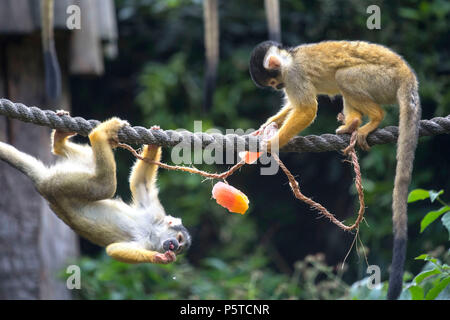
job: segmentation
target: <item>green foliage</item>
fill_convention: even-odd
[[[163,266],[150,264],[130,265],[115,261],[104,255],[100,259],[84,258],[77,262],[82,271],[81,289],[77,291],[79,298],[84,299],[332,299],[341,298],[347,290],[347,285],[341,280],[342,272],[335,274],[332,267],[325,264],[323,255],[309,256],[303,261],[297,262],[294,267],[294,271],[291,276],[275,273],[267,266],[268,262],[263,253],[256,251],[253,255],[228,263],[218,258],[205,258],[199,265],[194,267],[182,258],[177,263]]]
[[[428,225],[434,221],[442,215],[447,212],[450,211],[450,207],[449,206],[445,206],[439,209],[440,210],[432,211],[428,212],[427,214],[421,222],[421,227],[420,232],[422,233]]]
[[[416,201],[428,199],[429,198],[431,202],[434,202],[438,196],[444,193],[443,189],[438,192],[436,192],[433,190],[416,189],[412,191],[411,191],[408,196],[408,203],[416,202]]]
[[[400,299],[415,300],[432,300],[436,299],[445,300],[450,300],[450,266],[436,257],[436,255],[442,255],[443,261],[450,261],[450,250],[443,250],[442,246],[437,246],[432,254],[422,254],[413,259],[427,262],[416,276],[412,278],[412,282],[406,283],[401,294]],[[369,276],[353,284],[350,289],[350,297],[353,299],[385,299],[387,294],[388,282],[382,283],[372,289],[368,289]],[[429,199],[432,203],[436,200],[444,205],[448,212],[448,207],[445,203],[439,196],[443,194],[443,190],[436,192],[432,190],[416,189],[410,192],[408,198],[408,203]],[[428,212],[421,221],[421,233],[434,221],[445,212],[442,210]],[[442,222],[450,235],[450,226],[446,223],[449,218],[450,214],[449,212],[442,218]],[[410,278],[410,274],[406,273],[404,279]]]
[[[449,241],[450,239],[450,213],[446,213],[442,218],[443,219],[441,219],[444,226],[449,232]]]
[[[446,300],[450,300],[450,266],[447,264],[441,262],[441,261],[426,254],[423,254],[415,258],[418,260],[428,261],[419,274],[415,276],[411,283],[407,283],[400,298],[415,300],[432,300],[437,299]],[[448,259],[449,254],[445,257]]]
[[[386,298],[388,287],[388,283],[386,282],[380,284],[374,288],[369,288],[369,284],[370,278],[368,277],[363,278],[363,279],[352,284],[349,291],[350,298],[353,300],[385,300]]]
[[[420,273],[415,276],[412,281],[405,286],[401,298],[407,299],[418,300],[450,299],[450,266],[429,254],[422,254],[414,259],[428,262]],[[421,221],[421,233],[433,222],[445,213],[442,219],[442,223],[450,235],[450,227],[446,222],[450,215],[450,207],[439,197],[444,193],[443,189],[438,192],[431,190],[416,189],[410,192],[407,202],[413,202],[429,198],[432,203],[436,200],[444,206],[438,210],[434,210],[427,213]],[[444,260],[449,260],[450,256],[450,250],[444,254]]]
[[[421,221],[421,228],[420,232],[422,233],[427,227],[429,225],[442,215],[450,211],[450,206],[445,203],[439,196],[443,194],[445,190],[441,190],[438,192],[431,190],[416,189],[412,190],[408,196],[408,203],[416,202],[416,201],[428,199],[429,198],[432,203],[436,200],[444,205],[439,209],[428,212],[425,216]],[[443,216],[442,220],[443,224],[447,229],[450,232],[447,221],[448,217],[447,214],[445,220]]]

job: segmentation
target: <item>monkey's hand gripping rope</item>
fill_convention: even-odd
[[[320,136],[311,135],[303,137],[299,136],[291,140],[282,150],[286,152],[318,152],[344,150],[349,157],[355,172],[355,183],[359,198],[360,206],[357,219],[353,225],[347,227],[325,208],[311,199],[303,195],[300,191],[298,183],[276,154],[272,155],[288,178],[292,190],[296,198],[308,204],[345,231],[357,230],[363,218],[365,209],[363,192],[359,165],[355,150],[356,132],[350,136],[346,134],[342,135],[324,134]],[[135,150],[125,143],[144,144],[151,144],[171,147],[179,144],[190,145],[199,145],[203,148],[212,144],[226,148],[228,147],[249,150],[250,146],[258,146],[260,142],[257,136],[251,135],[240,136],[233,134],[225,135],[200,133],[194,133],[184,130],[180,131],[168,130],[154,130],[141,127],[132,127],[128,126],[121,129],[118,135],[120,147],[128,149],[138,158],[144,160]],[[6,99],[0,99],[0,115],[39,125],[61,130],[75,132],[86,137],[92,129],[101,122],[94,120],[88,120],[78,117],[73,118],[67,115],[58,114],[50,110],[42,110],[36,107],[28,107],[20,103],[14,103]],[[450,115],[446,117],[437,117],[430,120],[421,120],[419,126],[419,136],[428,136],[450,132]],[[225,172],[220,174],[208,173],[197,169],[179,166],[172,166],[159,162],[153,162],[164,168],[174,170],[180,170],[201,175],[212,179],[225,179],[244,165],[245,161],[241,161]],[[383,144],[396,141],[398,134],[398,127],[388,127],[376,130],[367,137],[368,145]]]

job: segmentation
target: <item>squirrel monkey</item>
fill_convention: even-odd
[[[411,178],[414,156],[418,138],[418,125],[421,115],[421,110],[418,92],[418,83],[415,73],[399,55],[384,46],[361,41],[328,41],[288,48],[274,41],[265,41],[256,46],[252,52],[249,67],[252,80],[258,87],[272,87],[278,90],[283,90],[285,95],[285,105],[277,114],[267,120],[263,127],[275,121],[279,128],[278,134],[269,142],[268,146],[277,143],[281,147],[297,134],[306,128],[314,121],[317,111],[317,94],[333,95],[341,94],[343,98],[344,124],[337,128],[336,133],[350,133],[357,129],[358,145],[364,149],[370,149],[365,138],[378,127],[384,116],[384,112],[380,105],[398,103],[400,111],[398,144],[397,149],[397,163],[393,195],[393,229],[394,235],[393,258],[390,277],[388,299],[396,299],[401,291],[407,236],[407,202],[408,188]],[[368,122],[361,127],[363,115],[368,116]]]
[[[176,256],[191,245],[191,237],[179,218],[175,218],[166,214],[158,198],[158,191],[156,185],[157,165],[140,160],[135,163],[130,176],[130,187],[132,195],[132,203],[128,204],[117,198],[113,198],[116,191],[116,164],[114,159],[113,148],[117,146],[117,132],[128,123],[117,118],[112,118],[96,127],[89,135],[91,147],[70,142],[69,137],[75,134],[56,130],[52,132],[52,152],[63,159],[49,168],[35,158],[19,151],[10,145],[0,142],[0,158],[27,175],[33,182],[39,193],[46,199],[57,216],[80,235],[98,245],[106,247],[107,254],[117,260],[128,263],[140,263],[145,262],[166,264],[176,260]],[[161,154],[161,147],[148,145],[143,148],[142,156],[147,159],[159,161]]]

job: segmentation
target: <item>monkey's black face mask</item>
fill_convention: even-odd
[[[175,237],[171,237],[167,239],[163,242],[163,249],[166,251],[172,251],[176,253],[177,254],[179,254],[187,250],[188,250],[191,245],[191,237],[187,229],[182,225],[177,225],[169,227],[171,231],[172,230],[178,233],[179,234]]]
[[[281,90],[285,88],[285,87],[284,83],[279,83],[276,87],[277,90]]]
[[[257,87],[262,88],[268,88],[272,87],[267,83],[271,80],[269,79],[277,78],[280,74],[281,73],[277,70],[266,70],[263,66],[259,67],[255,66],[254,67],[250,66],[250,74],[253,81]],[[277,89],[281,89],[285,86],[283,85],[285,84],[278,84],[276,88]],[[278,88],[280,85],[283,87]]]
[[[264,68],[264,59],[268,50],[273,46],[276,46],[281,48],[281,44],[273,41],[265,41],[256,46],[252,52],[249,65],[249,71],[252,79],[255,84],[260,88],[269,87],[268,83],[271,78],[277,78],[281,75],[279,70],[268,70]]]

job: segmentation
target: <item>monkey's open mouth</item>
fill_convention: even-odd
[[[176,251],[178,249],[179,245],[177,240],[175,239],[169,239],[165,241],[164,241],[163,245],[163,249],[166,251]]]

